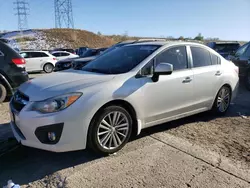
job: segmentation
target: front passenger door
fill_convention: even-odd
[[[146,127],[152,126],[161,123],[165,122],[169,120],[177,118],[181,115],[188,113],[193,110],[193,73],[189,66],[187,52],[185,46],[175,46],[177,47],[172,47],[164,51],[155,57],[154,62],[152,61],[148,64],[142,69],[142,74],[146,77],[140,78],[143,86],[144,100],[144,111],[145,117],[144,119]],[[152,66],[155,67],[160,63],[169,63],[173,65],[173,71],[171,75],[160,75],[158,82],[153,82],[150,75],[151,74]]]

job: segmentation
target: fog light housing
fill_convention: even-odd
[[[56,136],[55,132],[48,132],[48,137],[49,141],[53,141],[52,142],[56,140]]]

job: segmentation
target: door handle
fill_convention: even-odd
[[[193,80],[189,77],[186,77],[183,81],[182,83],[188,83],[192,81]]]
[[[220,76],[222,73],[219,71],[218,70],[215,74],[215,76]]]

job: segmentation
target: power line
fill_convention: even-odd
[[[14,2],[16,13],[14,14],[18,16],[18,31],[19,29],[22,34],[23,30],[28,29],[28,22],[27,17],[29,8],[27,7],[29,7],[29,3],[25,0],[17,0]]]
[[[70,0],[54,0],[55,16],[55,27],[57,28],[61,28],[65,27],[68,28],[74,28],[73,10],[72,9],[72,1]]]

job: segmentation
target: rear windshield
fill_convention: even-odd
[[[140,63],[160,47],[159,45],[134,45],[130,46],[126,46],[115,49],[107,53],[103,54],[85,66],[82,70],[91,72],[95,72],[107,74],[120,74],[128,72],[138,65]]]
[[[216,44],[215,46],[215,50],[218,52],[229,52],[236,51],[240,46],[240,45],[236,43],[231,43],[233,44]]]

